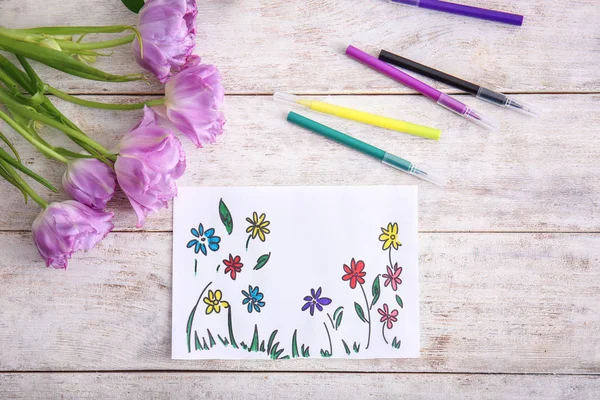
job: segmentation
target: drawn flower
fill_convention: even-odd
[[[397,317],[399,313],[396,309],[392,310],[390,314],[388,305],[385,302],[383,305],[383,309],[378,309],[378,313],[382,316],[380,320],[380,322],[387,323],[387,329],[392,329],[394,323],[398,321]]]
[[[350,281],[350,288],[355,289],[358,283],[362,285],[366,281],[362,278],[367,274],[363,270],[365,266],[364,262],[360,260],[357,263],[353,257],[350,267],[348,265],[344,264],[343,268],[346,273],[341,279],[345,281]]]
[[[229,308],[229,303],[221,300],[222,298],[222,293],[219,289],[214,292],[211,290],[208,291],[208,296],[203,299],[204,303],[208,305],[207,306],[205,313],[210,315],[213,311],[218,314],[221,310],[221,307],[225,308]]]
[[[192,235],[197,238],[189,241],[186,247],[190,248],[194,247],[194,251],[197,255],[201,251],[206,257],[207,253],[207,245],[210,250],[215,251],[219,250],[219,245],[221,238],[215,235],[215,229],[213,228],[209,229],[205,231],[201,222],[197,229],[193,228],[191,230]]]
[[[259,287],[257,286],[253,288],[250,284],[247,292],[243,290],[241,292],[245,297],[242,302],[242,304],[247,306],[248,313],[250,313],[254,310],[260,313],[262,307],[264,307],[266,303],[263,301],[264,295],[259,291]]]
[[[223,260],[223,262],[226,267],[224,271],[225,274],[230,273],[231,279],[234,280],[236,279],[236,275],[241,272],[242,266],[243,268],[243,263],[241,263],[241,259],[240,256],[237,256],[233,257],[232,254],[229,254],[229,259],[227,260]]]
[[[388,223],[387,229],[381,228],[383,233],[379,236],[379,240],[383,242],[383,250],[387,250],[392,246],[396,250],[402,245],[398,239],[398,223]]]
[[[266,216],[263,212],[260,216],[254,211],[252,220],[249,218],[245,218],[250,224],[246,231],[247,233],[251,233],[253,240],[258,236],[260,240],[264,242],[266,239],[265,235],[270,233],[270,230],[266,228],[271,223],[265,220]]]
[[[398,286],[398,285],[402,284],[402,280],[399,277],[402,271],[402,267],[398,267],[398,263],[395,263],[393,271],[388,265],[387,268],[387,274],[383,274],[382,277],[386,279],[383,285],[386,287],[391,284],[392,290],[396,291]]]
[[[311,289],[311,296],[305,296],[303,300],[306,302],[301,310],[305,311],[310,308],[310,315],[313,316],[315,307],[320,311],[323,311],[323,306],[329,305],[333,301],[329,298],[321,297],[322,290],[320,286],[315,293],[315,289]]]
[[[246,248],[247,250],[250,239],[254,239],[258,236],[259,239],[264,243],[266,239],[266,235],[270,233],[270,230],[266,227],[270,225],[270,221],[267,222],[265,213],[262,213],[259,218],[258,213],[254,211],[252,219],[246,217],[246,221],[251,225],[246,229],[246,233],[250,233],[246,243]]]

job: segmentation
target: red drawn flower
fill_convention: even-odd
[[[398,263],[395,263],[393,271],[388,265],[387,268],[387,274],[383,274],[382,277],[386,279],[383,285],[386,287],[391,284],[392,290],[396,291],[398,286],[398,285],[402,284],[402,280],[399,277],[402,271],[402,267],[398,267]]]
[[[399,313],[396,309],[392,310],[390,314],[388,305],[384,303],[383,305],[383,309],[378,309],[378,313],[382,316],[380,320],[380,322],[384,322],[385,324],[387,321],[387,327],[388,329],[392,329],[394,323],[398,321],[397,317]]]
[[[224,271],[225,274],[230,273],[231,279],[234,280],[236,279],[236,275],[241,272],[242,266],[243,268],[243,263],[241,263],[241,257],[239,256],[235,256],[235,259],[230,253],[229,255],[229,260],[223,260],[223,262],[226,267]]]
[[[353,257],[350,267],[348,265],[344,264],[343,268],[346,273],[341,279],[345,281],[350,281],[350,286],[352,289],[356,288],[357,282],[364,285],[365,281],[363,278],[366,274],[363,270],[365,266],[364,262],[360,260],[357,263]]]

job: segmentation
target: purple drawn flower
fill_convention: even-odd
[[[302,311],[305,311],[310,308],[310,315],[313,316],[315,307],[316,307],[318,311],[323,311],[323,306],[329,305],[333,301],[329,298],[321,297],[322,290],[320,286],[317,291],[311,288],[311,295],[303,297],[305,302],[306,302],[302,308]]]

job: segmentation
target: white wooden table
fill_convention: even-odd
[[[179,362],[170,360],[171,254],[171,209],[150,217],[144,231],[134,230],[134,215],[122,197],[115,201],[116,229],[95,251],[75,256],[66,272],[44,268],[31,241],[31,223],[38,211],[35,205],[22,206],[20,194],[0,181],[0,398],[265,398],[443,398],[571,399],[598,398],[600,390],[600,11],[597,0],[536,0],[512,2],[497,0],[461,0],[466,3],[525,14],[525,26],[518,28],[371,0],[199,0],[198,51],[206,62],[218,64],[226,87],[227,132],[216,145],[195,151],[187,140],[188,170],[179,185],[349,185],[414,184],[418,182],[357,153],[292,127],[284,120],[285,110],[269,98],[274,90],[334,96],[333,102],[444,129],[442,140],[438,143],[324,117],[319,119],[412,160],[447,171],[449,186],[444,189],[420,183],[421,359],[408,360],[347,361],[341,360]],[[544,118],[532,119],[498,109],[463,94],[458,98],[502,122],[502,131],[490,134],[342,55],[344,47],[351,43],[375,54],[381,47],[512,94],[544,110]],[[116,0],[0,0],[0,26],[134,24],[137,19]],[[42,78],[65,91],[104,101],[132,102],[161,93],[159,84],[105,84],[83,80],[42,68]],[[139,118],[140,112],[112,112],[84,109],[58,102],[67,115],[103,144],[111,145]],[[62,167],[37,155],[26,144],[16,141],[27,164],[59,183]],[[127,46],[97,64],[106,71],[122,73],[138,71]],[[48,130],[50,139],[62,141],[57,133]],[[457,91],[435,84],[450,94]]]

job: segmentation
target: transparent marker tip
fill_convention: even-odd
[[[496,131],[499,130],[499,126],[498,122],[490,118],[486,117],[481,114],[470,108],[467,108],[466,112],[462,115],[469,120],[480,126],[492,131]]]
[[[446,185],[446,181],[443,179],[439,177],[434,176],[426,172],[422,169],[418,167],[413,165],[410,172],[408,172],[412,175],[429,182],[442,187]]]
[[[518,101],[512,98],[507,98],[506,107],[516,111],[522,114],[538,117],[540,116],[540,110],[535,107],[529,105],[521,101]]]

